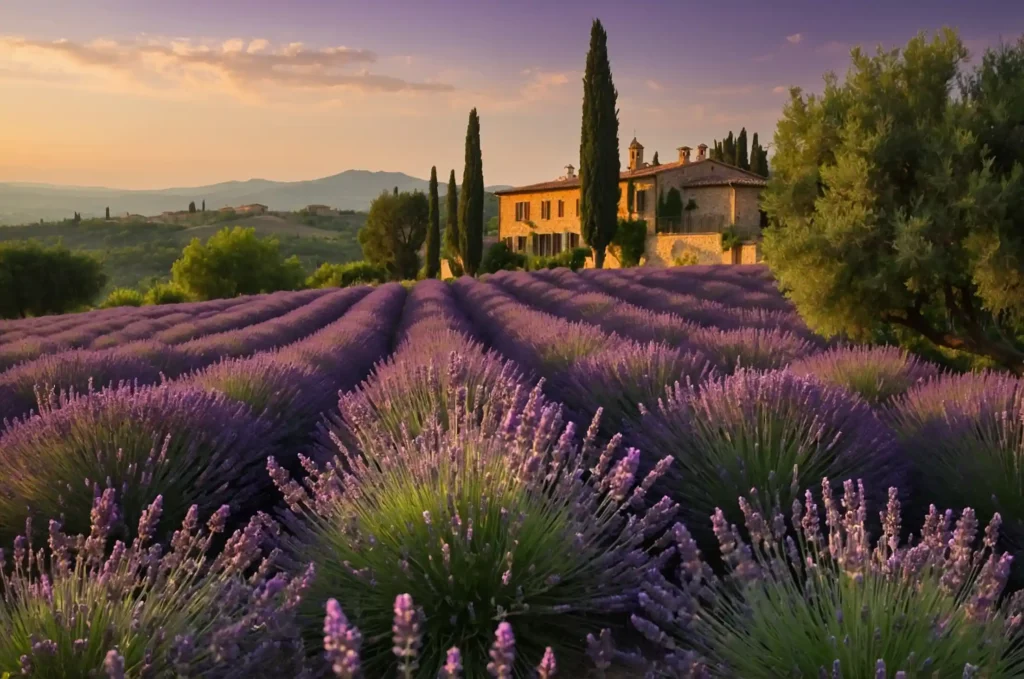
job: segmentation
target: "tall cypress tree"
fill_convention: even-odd
[[[653,165],[651,166],[659,166],[660,164],[658,153],[659,152],[655,151],[651,164]]]
[[[460,197],[459,212],[459,234],[463,268],[468,275],[476,275],[482,256],[484,219],[483,221],[484,192],[482,162],[482,155],[480,141],[480,124],[477,112],[475,108],[470,112],[466,138],[464,174]]]
[[[750,169],[747,141],[747,132],[744,126],[741,130],[737,139],[737,143],[736,158],[734,164],[738,167],[745,170],[749,170]]]
[[[460,240],[458,220],[459,216],[458,209],[458,194],[454,170],[451,170],[448,184],[446,200],[446,228],[444,238],[445,256],[461,265]]]
[[[721,160],[726,163],[732,164],[735,162],[736,144],[731,129],[728,135],[723,142],[723,156]]]
[[[590,45],[587,57],[584,82],[580,161],[580,183],[581,187],[580,214],[581,229],[584,242],[593,249],[596,268],[603,268],[606,248],[615,234],[618,222],[619,179],[620,165],[617,111],[616,107],[617,93],[614,87],[607,50],[607,35],[600,21],[595,19],[592,26]]]
[[[440,228],[437,173],[436,166],[431,169],[428,194],[429,208],[428,227],[426,249],[426,278],[436,278],[440,270]]]

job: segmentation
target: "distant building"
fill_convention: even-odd
[[[702,263],[723,262],[746,262],[756,259],[761,223],[759,197],[767,183],[763,177],[729,164],[707,158],[707,145],[699,144],[695,160],[691,158],[691,147],[679,147],[678,161],[655,166],[644,162],[642,145],[634,138],[629,147],[629,168],[620,174],[619,218],[644,219],[647,224],[646,262],[655,265],[669,265],[694,258]],[[499,201],[499,236],[515,253],[549,256],[582,245],[579,207],[580,181],[573,166],[568,165],[565,175],[556,180],[496,191]],[[750,243],[738,252],[721,253],[721,235],[727,228]],[[659,207],[672,191],[677,191],[684,209],[679,214],[666,215]],[[609,251],[606,267],[618,266],[613,253]],[[631,185],[634,192],[631,211],[626,193]]]
[[[329,206],[316,204],[317,205],[309,205],[304,209],[308,214],[316,216],[338,216],[339,212],[335,209]]]
[[[243,205],[235,208],[235,212],[243,214],[260,215],[264,214],[268,211],[268,207],[266,205],[258,204],[249,204],[247,205]]]

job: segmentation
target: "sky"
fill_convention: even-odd
[[[328,176],[348,169],[399,171],[425,178],[434,164],[442,178],[453,168],[460,177],[469,109],[480,111],[485,184],[523,184],[557,178],[566,164],[578,165],[583,71],[592,20],[599,17],[608,32],[611,67],[618,92],[620,148],[624,161],[633,135],[645,146],[645,159],[675,160],[677,146],[709,143],[743,127],[769,143],[791,86],[820,92],[825,71],[846,72],[851,47],[898,47],[918,32],[954,26],[973,54],[1024,34],[1024,3],[1016,0],[703,0],[625,1],[583,0],[503,1],[308,0],[3,0],[0,4],[0,180],[124,188],[161,188],[257,178],[292,181]]]

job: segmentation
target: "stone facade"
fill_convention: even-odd
[[[636,148],[632,146],[631,165],[641,165],[621,174],[618,213],[620,218],[645,219],[648,229],[647,258],[651,264],[670,265],[685,251],[692,251],[703,262],[722,262],[721,231],[731,227],[743,238],[757,240],[760,234],[759,196],[765,184],[763,178],[724,163],[704,158],[691,162],[681,151],[679,162],[657,166],[643,165],[642,147]],[[531,254],[553,254],[581,243],[578,206],[580,193],[578,177],[574,176],[570,165],[568,175],[558,180],[498,192],[499,204],[499,238],[505,240],[513,251]],[[693,209],[685,210],[681,217],[667,218],[657,216],[658,203],[673,189],[679,190],[684,207],[692,201]],[[631,181],[635,192],[633,211],[628,213],[627,189]]]

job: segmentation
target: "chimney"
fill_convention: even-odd
[[[698,150],[697,161],[701,161],[706,159],[706,153],[708,146],[702,143],[697,146]]]
[[[682,146],[677,149],[679,156],[679,164],[685,164],[690,162],[691,151],[691,147],[686,146]]]
[[[566,174],[566,179],[571,179],[575,177],[575,170],[574,165],[570,164],[565,166]]]

